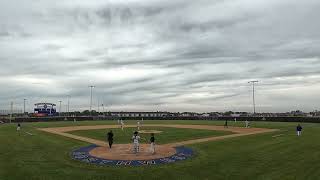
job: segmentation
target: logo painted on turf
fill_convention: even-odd
[[[182,147],[176,147],[176,154],[173,155],[169,157],[156,159],[148,160],[111,160],[95,157],[90,155],[89,152],[93,149],[99,146],[95,145],[91,145],[89,146],[83,147],[73,151],[71,155],[73,159],[83,162],[93,164],[104,166],[104,165],[119,166],[136,166],[155,165],[173,163],[179,161],[185,160],[189,158],[194,154],[192,149],[181,146]]]

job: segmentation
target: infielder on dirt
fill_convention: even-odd
[[[224,126],[224,128],[228,128],[228,120],[226,120]]]
[[[113,141],[113,137],[114,135],[111,129],[107,134],[107,139],[109,146],[110,150],[112,147]]]
[[[245,126],[246,128],[250,128],[250,122],[247,120],[245,120]]]
[[[137,131],[135,131],[132,137],[133,143],[133,149],[134,153],[138,153],[139,151],[139,146],[140,136],[139,136]]]
[[[155,140],[154,133],[151,133],[150,144],[150,150],[152,154],[155,154]]]

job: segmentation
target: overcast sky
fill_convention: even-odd
[[[212,111],[252,111],[252,89],[248,81],[259,80],[256,89],[257,112],[278,112],[296,110],[312,111],[320,108],[320,0],[149,0],[0,0],[0,109],[9,109],[11,100],[15,103],[15,108],[22,109],[24,98],[28,99],[27,110],[31,111],[34,103],[41,102],[58,103],[62,99],[64,110],[67,100],[67,95],[71,95],[71,111],[89,108],[90,92],[88,85],[95,85],[93,96],[94,108],[103,103],[106,109],[114,111],[158,111],[156,110],[205,112]]]

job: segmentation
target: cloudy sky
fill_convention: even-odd
[[[23,98],[27,98],[27,110],[31,111],[35,102],[57,102],[62,99],[64,109],[67,99],[67,95],[71,95],[71,110],[82,110],[89,107],[90,97],[89,85],[95,85],[93,96],[93,105],[96,110],[99,104],[104,104],[106,109],[114,111],[154,111],[158,110],[177,111],[252,111],[252,89],[248,81],[259,80],[256,89],[257,112],[279,112],[300,109],[308,112],[320,108],[320,0],[146,0],[67,0],[63,1],[49,0],[0,0],[0,109],[9,109],[12,100],[17,108],[23,109]]]

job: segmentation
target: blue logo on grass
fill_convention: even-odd
[[[185,146],[176,147],[176,154],[173,155],[169,157],[156,159],[148,160],[111,160],[95,157],[90,155],[89,152],[93,149],[99,146],[95,145],[91,145],[89,146],[83,147],[73,151],[71,155],[73,159],[83,162],[102,166],[139,166],[154,165],[165,164],[174,163],[180,161],[185,160],[193,156],[194,154],[192,149],[184,147]]]

